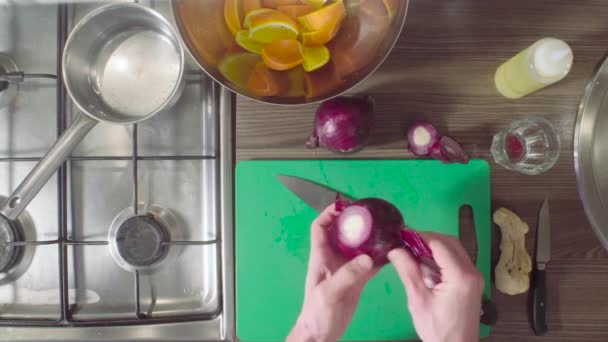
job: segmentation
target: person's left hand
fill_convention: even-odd
[[[343,257],[332,248],[328,237],[331,228],[338,214],[333,204],[323,211],[311,226],[311,246],[307,276],[306,277],[304,303],[300,314],[286,341],[336,341],[342,334],[351,320],[362,290],[369,279],[371,279],[378,269],[374,267],[372,259],[366,255],[361,255],[349,261]]]

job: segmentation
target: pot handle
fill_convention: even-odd
[[[2,206],[0,209],[0,214],[11,220],[15,220],[19,216],[50,178],[70,155],[75,148],[88,133],[98,122],[98,121],[83,113],[79,113],[70,125],[51,148],[32,170]]]

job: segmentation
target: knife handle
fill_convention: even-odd
[[[532,327],[534,332],[536,336],[544,335],[547,331],[547,327],[545,318],[546,304],[546,279],[545,270],[540,270],[536,269],[534,273],[534,284],[532,298],[532,309],[531,307],[532,315]]]

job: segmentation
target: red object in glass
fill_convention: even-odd
[[[507,155],[511,161],[519,161],[523,157],[524,153],[524,146],[522,142],[516,135],[509,133],[506,137],[506,144],[505,148]]]

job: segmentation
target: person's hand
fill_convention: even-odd
[[[292,330],[287,338],[287,341],[336,341],[342,334],[351,320],[362,290],[367,282],[377,271],[371,258],[365,254],[348,261],[333,249],[328,238],[332,226],[338,214],[333,204],[322,212],[311,226],[311,245],[308,269],[306,279],[304,301],[301,312]]]
[[[421,339],[425,342],[467,342],[479,340],[479,322],[482,294],[484,286],[484,280],[471,261],[459,241],[455,237],[432,233],[420,233],[422,238],[431,250],[441,273],[441,282],[431,289],[425,285],[420,267],[411,255],[403,248],[393,250],[388,255],[389,260],[394,266],[407,292],[408,308],[411,314],[416,331]]]

